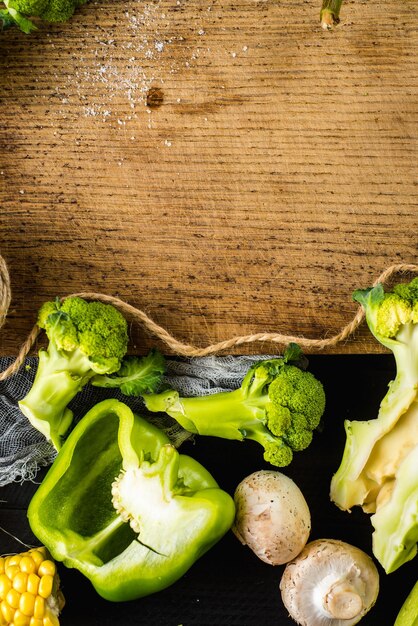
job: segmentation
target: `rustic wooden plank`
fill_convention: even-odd
[[[415,262],[417,254],[417,16],[412,3],[355,1],[344,3],[341,23],[332,33],[320,30],[318,0],[300,3],[257,1],[105,0],[86,4],[68,24],[46,27],[29,36],[11,30],[0,35],[1,252],[10,267],[13,295],[12,307],[0,338],[1,353],[14,355],[34,323],[37,307],[44,299],[88,289],[118,296],[144,310],[179,339],[202,346],[234,336],[256,332],[281,332],[314,337],[330,336],[351,319],[356,309],[350,298],[354,288],[368,286],[389,264]],[[354,338],[328,352],[370,352],[381,351],[364,327]],[[132,329],[132,350],[143,351],[156,342],[135,325]],[[240,347],[235,352],[272,351],[271,343]]]

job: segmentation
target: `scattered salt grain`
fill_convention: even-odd
[[[172,28],[167,10],[167,5],[160,0],[126,0],[126,10],[118,15],[119,25],[115,30],[111,19],[107,25],[97,23],[81,41],[78,50],[71,55],[70,61],[73,65],[65,76],[56,74],[62,106],[59,114],[63,119],[74,112],[74,102],[78,99],[81,103],[80,111],[83,115],[117,128],[138,119],[138,107],[146,108],[148,89],[157,81],[161,83],[164,75],[177,73],[191,67],[199,56],[210,53],[210,49],[196,46],[181,45],[181,57],[170,53],[169,46],[182,43],[186,40]],[[199,36],[206,35],[204,22],[200,20],[194,26]],[[206,8],[209,12],[214,7],[211,0]],[[63,106],[69,103],[73,104],[71,111]],[[183,5],[182,0],[175,0],[177,7]],[[54,46],[51,40],[49,45]]]

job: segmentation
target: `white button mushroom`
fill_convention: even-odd
[[[295,557],[303,548],[308,540],[311,528],[311,520],[309,508],[301,491],[294,481],[282,473],[272,470],[260,470],[248,476],[237,486],[234,496],[236,507],[236,516],[232,530],[243,545],[247,545],[262,561],[272,565],[278,565],[286,563]]]
[[[299,555],[287,564],[281,579],[280,588],[283,602],[291,617],[301,626],[351,626],[358,623],[376,602],[379,589],[379,576],[376,566],[370,557],[360,549],[342,541],[331,539],[320,539],[308,543]]]

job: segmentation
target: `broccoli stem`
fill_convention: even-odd
[[[261,424],[265,418],[265,406],[268,401],[267,395],[254,398],[254,405],[242,388],[210,395],[187,398],[180,398],[177,392],[170,391],[143,397],[148,409],[155,412],[166,412],[172,417],[184,428],[190,432],[202,435],[209,435],[234,440],[241,440],[258,425],[257,420]]]
[[[61,355],[51,344],[49,349],[40,351],[37,370],[32,387],[24,399],[19,402],[19,407],[35,428],[39,430],[54,446],[58,451],[61,447],[62,439],[72,422],[73,412],[66,406],[82,388],[86,382],[86,378],[95,373],[89,370],[87,358],[83,364],[77,356],[73,365],[77,365],[76,371],[69,367],[69,359]]]
[[[418,379],[418,325],[407,324],[402,329],[391,346],[396,361],[396,378],[390,382],[388,390],[380,405],[377,418],[365,421],[347,421],[345,425],[347,436],[346,445],[340,466],[332,479],[331,488],[332,499],[342,508],[346,510],[356,505],[365,503],[368,496],[372,496],[376,486],[371,477],[363,475],[365,466],[369,462],[372,452],[378,441],[393,430],[398,422],[406,413],[417,399]]]
[[[335,25],[339,23],[339,19],[340,9],[342,4],[342,0],[323,0],[322,4],[322,8],[320,14],[321,25],[324,30],[329,30]]]

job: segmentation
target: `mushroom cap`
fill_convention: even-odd
[[[259,470],[246,477],[236,488],[234,496],[236,507],[236,516],[232,530],[243,545],[247,545],[262,561],[272,565],[278,565],[286,563],[295,557],[303,548],[308,540],[311,528],[311,520],[309,508],[301,491],[294,481],[280,472],[273,470]]]
[[[379,575],[373,560],[364,552],[358,548],[342,541],[333,539],[318,539],[307,544],[300,554],[293,560],[287,564],[281,579],[280,588],[283,602],[291,617],[302,626],[351,626],[358,623],[376,602],[379,590]]]

